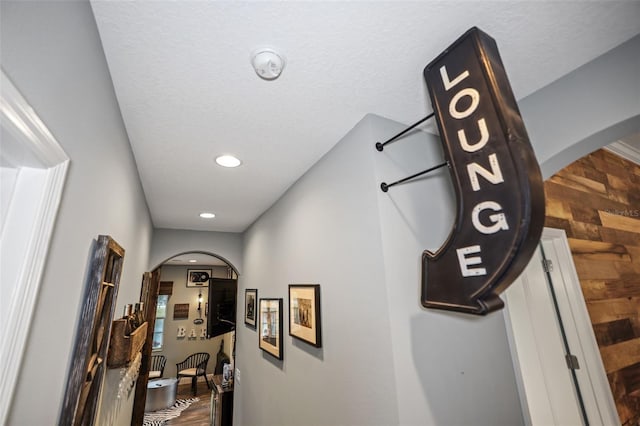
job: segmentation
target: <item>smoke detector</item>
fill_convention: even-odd
[[[251,56],[251,63],[257,75],[263,79],[268,80],[273,80],[279,77],[285,65],[285,59],[283,55],[271,48],[262,48],[253,52]]]

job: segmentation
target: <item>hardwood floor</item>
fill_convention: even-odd
[[[187,409],[182,412],[180,416],[167,422],[167,426],[175,425],[192,426],[209,426],[210,406],[211,391],[204,381],[199,381],[198,384],[196,397],[200,400],[192,404]],[[186,399],[193,398],[190,382],[184,381],[184,384],[179,384],[177,392],[177,399]]]

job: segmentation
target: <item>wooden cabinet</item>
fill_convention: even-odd
[[[233,386],[226,388],[222,388],[222,375],[215,375],[213,378],[213,389],[211,393],[211,415],[210,422],[212,426],[232,426],[233,418]]]

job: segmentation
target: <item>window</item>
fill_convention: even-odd
[[[164,321],[165,321],[167,306],[169,295],[159,295],[158,297],[156,311],[156,318],[155,322],[153,335],[152,350],[161,350],[163,345]]]

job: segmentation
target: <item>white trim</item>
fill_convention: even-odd
[[[7,130],[30,150],[40,160],[42,167],[51,167],[68,160],[69,158],[45,125],[13,84],[2,69],[0,75],[0,116],[2,120],[2,124]]]
[[[522,274],[520,278],[509,287],[503,294],[505,302],[504,316],[508,340],[511,351],[513,364],[516,375],[516,381],[524,422],[526,426],[547,425],[554,425],[554,419],[552,407],[543,373],[543,364],[536,347],[535,334],[533,329],[534,313],[530,311],[529,306],[526,301],[527,296],[524,285],[520,285],[520,281],[527,281],[526,274]],[[535,372],[535,374],[527,374],[527,381],[524,377],[527,370]],[[522,326],[517,328],[513,325],[518,324]]]
[[[571,348],[581,348],[583,365],[576,372],[579,382],[588,384],[581,387],[586,408],[590,419],[595,417],[600,419],[603,425],[618,424],[620,420],[617,411],[593,329],[577,272],[574,265],[570,247],[564,230],[558,229],[545,228],[542,237],[543,246],[548,247],[552,245],[559,262],[558,268],[553,268],[551,275],[556,288],[564,288],[564,294],[558,294],[558,301],[561,311],[571,315],[571,320],[567,321],[563,318],[566,327],[574,327],[574,332],[566,334]],[[564,286],[558,285],[562,281]]]
[[[625,159],[640,165],[640,151],[636,148],[622,141],[616,141],[603,148]]]
[[[619,424],[618,415],[597,344],[590,319],[565,232],[557,229],[545,228],[542,235],[541,243],[547,257],[555,260],[550,275],[570,349],[579,358],[580,368],[575,372],[580,388],[586,413],[591,425],[606,425]],[[545,328],[545,335],[536,335],[531,327],[532,321],[540,322],[540,312],[545,311],[545,315],[556,315],[551,313],[552,306],[543,306],[552,303],[550,298],[536,297],[527,293],[525,282],[530,278],[538,281],[536,274],[542,273],[541,265],[535,264],[530,266],[512,286],[503,293],[506,303],[504,313],[508,338],[512,353],[513,363],[526,424],[558,424],[549,418],[557,410],[562,408],[550,401],[545,386],[553,386],[553,380],[548,383],[542,381],[545,370],[557,368],[557,358],[553,358],[549,361],[556,366],[543,367],[539,352],[541,344],[544,353],[562,351],[558,356],[564,357],[563,349],[546,346],[557,337],[550,334],[560,332]],[[540,311],[535,314],[528,311],[533,308]],[[558,387],[565,382],[557,382]]]
[[[0,424],[5,424],[12,399],[26,344],[51,237],[61,198],[69,162],[69,158],[38,116],[7,77],[3,70],[0,74],[0,123],[20,144],[31,152],[41,165],[42,171],[38,178],[38,184],[41,190],[39,199],[35,200],[35,220],[28,224],[29,230],[20,237],[24,240],[25,236],[29,239],[21,256],[22,264],[10,266],[15,269],[17,278],[8,308],[6,319],[0,326],[2,341],[0,347]],[[4,248],[0,254],[3,259],[6,248],[12,245],[3,231],[1,243]],[[18,160],[16,166],[20,165]]]

